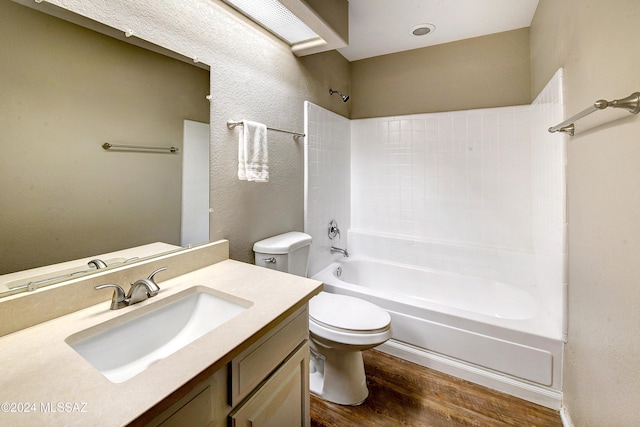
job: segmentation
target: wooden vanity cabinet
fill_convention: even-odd
[[[146,425],[168,427],[176,426],[239,427],[257,427],[310,426],[308,317],[308,309],[305,305],[273,328],[257,341],[237,356],[227,365],[227,369],[221,369],[206,380],[192,388],[187,394]]]

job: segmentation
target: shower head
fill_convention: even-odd
[[[330,95],[334,95],[332,94],[336,93],[342,98],[343,102],[347,102],[349,100],[349,96],[347,95],[342,94],[341,92],[330,89],[329,91]]]

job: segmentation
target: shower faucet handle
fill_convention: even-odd
[[[333,240],[336,236],[340,237],[340,230],[339,230],[337,222],[335,220],[331,220],[329,224],[328,231],[328,235],[329,239]]]

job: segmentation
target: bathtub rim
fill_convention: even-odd
[[[496,335],[501,338],[521,341],[525,335],[536,342],[541,341],[566,342],[560,321],[555,326],[551,314],[540,301],[541,297],[536,288],[518,287],[531,295],[535,301],[538,307],[536,315],[528,319],[509,319],[499,318],[428,301],[421,300],[419,304],[414,304],[416,300],[405,296],[397,295],[344,281],[337,277],[333,273],[337,267],[357,261],[381,263],[403,268],[408,268],[432,272],[459,275],[451,272],[398,263],[362,256],[354,256],[347,259],[336,260],[313,276],[312,278],[323,282],[326,291],[358,297],[365,294],[374,299],[375,303],[388,310],[397,311],[420,318],[423,310],[427,310],[433,314],[433,320],[487,335]]]

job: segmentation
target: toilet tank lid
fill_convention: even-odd
[[[303,246],[311,244],[312,238],[311,236],[305,233],[293,231],[275,236],[256,242],[253,247],[254,252],[269,254],[287,254]]]

